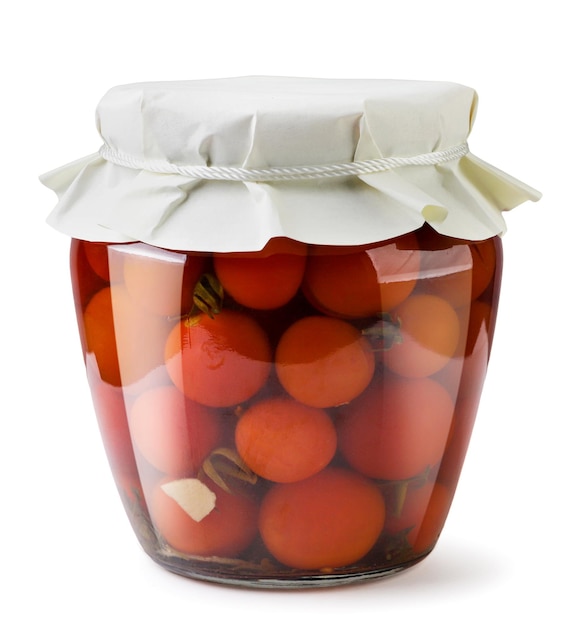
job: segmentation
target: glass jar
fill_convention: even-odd
[[[472,429],[489,356],[498,301],[502,263],[501,242],[498,237],[476,242],[448,238],[426,226],[404,236],[366,246],[311,246],[288,239],[273,239],[262,252],[207,254],[171,251],[140,243],[106,244],[72,240],[71,258],[74,293],[88,377],[110,466],[131,523],[145,551],[166,569],[195,578],[258,586],[332,585],[393,574],[421,560],[433,549],[448,513]]]
[[[467,142],[478,100],[473,89],[449,83],[249,77],[236,79],[128,85],[112,89],[97,107],[98,128],[104,142],[99,152],[46,174],[41,180],[60,196],[48,222],[71,238],[72,281],[86,371],[107,455],[131,524],[146,553],[167,569],[192,578],[258,587],[300,587],[333,585],[385,576],[416,564],[433,549],[451,505],[477,410],[493,338],[502,267],[503,211],[541,194],[469,153]]]

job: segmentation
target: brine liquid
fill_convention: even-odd
[[[147,554],[168,569],[190,577],[254,586],[299,586],[336,584],[393,573],[421,560],[435,545],[451,505],[474,422],[489,357],[499,293],[502,258],[500,239],[470,242],[442,237],[426,226],[414,233],[381,243],[354,247],[309,246],[283,239],[273,241],[260,253],[205,254],[164,250],[140,243],[104,244],[72,240],[71,269],[82,347],[95,409],[112,472],[134,531]]]

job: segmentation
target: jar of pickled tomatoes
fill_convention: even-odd
[[[83,356],[94,407],[113,474],[134,532],[147,554],[166,569],[195,579],[258,587],[299,587],[335,585],[387,576],[419,562],[434,548],[452,501],[470,437],[489,359],[501,282],[503,211],[540,196],[535,190],[471,155],[467,143],[478,99],[473,89],[450,83],[378,80],[331,80],[249,77],[236,79],[134,84],[111,89],[97,107],[97,123],[104,144],[97,153],[44,175],[41,180],[59,195],[48,222],[71,238],[71,273]]]

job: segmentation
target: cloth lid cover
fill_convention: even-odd
[[[526,201],[541,198],[537,191],[472,155],[466,144],[475,116],[478,96],[473,89],[453,83],[419,81],[269,77],[242,77],[229,79],[145,83],[114,87],[104,96],[97,108],[97,127],[104,143],[100,151],[41,176],[41,181],[56,192],[59,201],[47,219],[50,225],[72,237],[92,241],[117,242],[140,241],[168,249],[222,252],[261,250],[270,238],[284,236],[308,243],[335,245],[356,245],[388,239],[418,229],[425,221],[442,234],[474,241],[505,233],[504,212]],[[340,166],[357,168],[353,174],[337,172]],[[290,173],[285,178],[275,179],[279,167]],[[365,168],[378,160],[377,170]],[[306,165],[315,169],[308,177]]]

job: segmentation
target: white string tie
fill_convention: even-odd
[[[361,161],[315,166],[276,167],[255,169],[224,166],[195,166],[180,165],[159,160],[138,159],[116,150],[105,144],[99,151],[101,157],[114,164],[129,168],[164,174],[179,174],[193,179],[251,182],[262,182],[304,180],[365,175],[408,166],[436,165],[459,159],[469,153],[467,142],[444,150],[407,157],[387,157]]]

